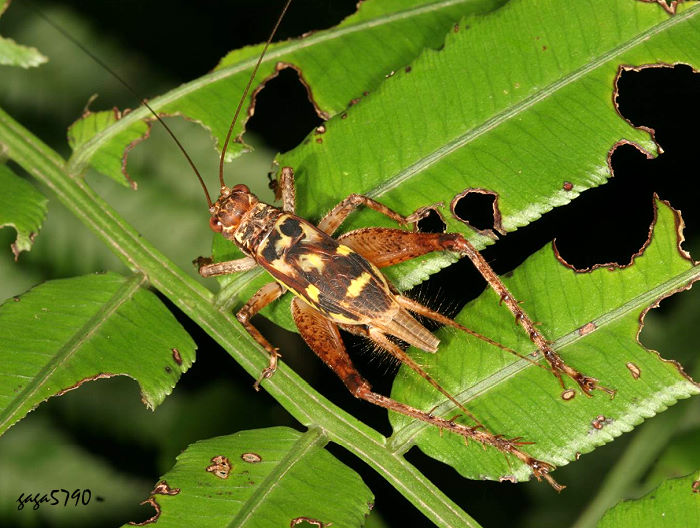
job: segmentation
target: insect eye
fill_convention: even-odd
[[[223,229],[223,225],[221,223],[216,217],[211,217],[209,221],[209,225],[212,230],[217,233],[221,233]]]

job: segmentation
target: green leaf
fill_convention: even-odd
[[[657,148],[646,130],[632,128],[617,112],[613,98],[620,66],[686,62],[700,68],[700,5],[693,1],[679,5],[675,17],[649,3],[625,0],[582,0],[564,3],[557,0],[513,0],[497,11],[463,20],[457,32],[448,33],[443,50],[428,50],[360,102],[326,123],[326,133],[309,137],[303,145],[279,157],[280,166],[292,166],[296,172],[298,213],[305,218],[317,219],[349,193],[365,194],[404,214],[431,203],[444,202],[442,212],[448,231],[465,233],[479,248],[494,241],[477,234],[448,212],[453,200],[467,189],[480,189],[495,193],[501,220],[495,229],[503,234],[532,222],[556,206],[565,205],[585,190],[605,183],[609,175],[608,155],[620,141],[635,142],[652,153]],[[411,287],[431,273],[424,258],[389,273],[400,289]],[[389,225],[386,218],[372,211],[362,211],[343,226],[343,230],[370,225]]]
[[[10,168],[5,165],[0,165],[0,211],[0,228],[7,226],[13,226],[17,233],[16,241],[10,245],[16,261],[21,251],[30,251],[34,238],[38,233],[46,216],[47,208],[47,199],[28,182],[14,174]]]
[[[155,295],[142,288],[144,277],[136,275],[128,279],[112,273],[46,282],[0,306],[0,355],[3,359],[3,370],[0,376],[0,434],[46,399],[76,388],[86,381],[118,375],[128,375],[139,382],[144,403],[153,409],[169,394],[182,373],[194,362],[194,343]]]
[[[638,500],[622,502],[608,511],[598,524],[598,528],[625,528],[645,526],[650,528],[675,527],[700,526],[700,473],[697,472],[682,478],[667,480],[656,489]]]
[[[0,36],[0,65],[7,66],[16,66],[24,68],[36,67],[48,61],[48,58],[43,55],[35,48],[18,44],[11,39]],[[0,17],[9,5],[9,0],[0,0]]]
[[[160,513],[157,519],[158,526],[170,527],[195,526],[206,528],[245,526],[250,527],[294,526],[306,518],[339,528],[361,526],[371,507],[373,496],[359,476],[322,448],[327,440],[320,431],[313,429],[303,434],[288,428],[277,427],[266,429],[252,430],[197,442],[186,449],[178,458],[175,467],[163,476],[149,499]]]
[[[90,164],[99,172],[110,175],[114,180],[123,185],[129,185],[136,190],[136,185],[129,176],[126,170],[126,158],[132,147],[148,134],[150,126],[143,122],[139,122],[126,130],[121,131],[115,138],[120,144],[129,146],[119,151],[107,149],[97,151]],[[69,127],[68,138],[71,148],[75,150],[81,148],[96,135],[117,122],[123,116],[115,109],[110,111],[88,112]],[[119,178],[115,174],[120,174]]]
[[[600,393],[589,399],[577,389],[573,399],[564,400],[556,378],[551,374],[469,335],[443,330],[438,354],[416,352],[413,357],[449,392],[459,398],[491,431],[535,442],[524,449],[537,458],[561,466],[628,431],[683,398],[700,393],[700,388],[673,362],[663,361],[657,353],[646,349],[636,340],[644,314],[662,298],[689,286],[700,277],[700,268],[680,249],[679,216],[666,205],[658,204],[656,224],[648,246],[627,268],[601,268],[579,273],[560,262],[553,247],[546,247],[532,256],[504,282],[534,320],[541,321],[541,331],[565,361],[617,391],[613,400]],[[463,440],[401,416],[392,416],[394,449],[404,450],[415,442],[424,452],[455,467],[462,475],[472,478],[528,480],[530,472],[526,465],[504,457],[500,452],[472,443],[465,448]],[[490,288],[461,312],[456,321],[526,356],[536,349]],[[443,404],[436,412],[453,412],[423,379],[404,368],[393,387],[392,396],[424,410]],[[569,379],[568,388],[576,385]]]
[[[41,54],[36,48],[25,46],[18,44],[11,39],[0,37],[0,65],[7,66],[18,66],[24,68],[36,67],[48,61],[48,58]]]
[[[459,17],[469,13],[482,12],[502,4],[504,0],[453,0],[437,3],[418,0],[392,0],[380,2],[361,3],[356,13],[334,28],[313,33],[303,38],[274,43],[270,47],[253,82],[254,86],[275,75],[279,64],[293,65],[310,87],[319,114],[329,117],[344,109],[351,100],[378,86],[386,74],[407,64],[426,46],[435,48],[440,45],[444,34]],[[157,112],[172,115],[180,115],[206,125],[221,146],[232,119],[238,96],[243,92],[263,45],[259,45],[236,50],[225,57],[214,71],[149,102]],[[101,159],[119,160],[129,144],[127,140],[141,133],[135,130],[124,131],[144,119],[151,120],[153,116],[144,108],[139,108],[106,129],[95,129],[92,141],[81,144],[70,160],[75,170],[80,170],[88,163],[92,163],[96,150],[101,149]],[[120,167],[116,162],[106,166],[100,162],[99,170],[108,171],[108,175],[118,181],[123,180]],[[242,132],[246,120],[242,117],[232,133],[234,138]],[[233,143],[228,149],[232,157],[244,147]],[[251,94],[243,109],[253,104]],[[338,82],[339,75],[344,81]]]

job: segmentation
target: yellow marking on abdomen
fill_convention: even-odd
[[[373,277],[366,271],[351,281],[347,289],[346,296],[351,298],[355,298],[361,293],[363,289],[371,279]]]
[[[338,246],[336,250],[337,254],[345,256],[350,254],[354,251],[348,247],[341,244],[341,245]]]

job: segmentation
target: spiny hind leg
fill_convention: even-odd
[[[468,257],[490,286],[499,296],[502,301],[514,315],[516,322],[522,326],[532,341],[545,358],[554,374],[563,386],[562,375],[566,375],[575,381],[586,395],[590,396],[593,390],[602,390],[613,396],[615,391],[600,385],[597,379],[585,375],[565,363],[562,359],[549,345],[546,339],[536,328],[534,323],[490,266],[472,244],[461,235],[456,233],[422,233],[408,232],[396,229],[376,228],[367,228],[353,231],[339,237],[338,241],[354,250],[379,267],[397,264],[434,251],[451,251]]]
[[[452,235],[437,233],[424,233],[405,231],[400,229],[376,227],[372,228],[362,228],[341,235],[336,239],[341,243],[351,248],[371,262],[380,268],[400,263],[426,254],[431,252],[445,250],[443,239]]]
[[[534,323],[483,257],[469,241],[459,234],[451,234],[451,238],[446,238],[443,242],[446,249],[457,252],[468,257],[493,290],[498,294],[501,300],[508,308],[536,346],[543,355],[560,383],[564,387],[562,375],[566,375],[577,383],[586,396],[591,396],[592,390],[602,390],[614,398],[615,390],[600,385],[597,379],[583,374],[567,364],[563,360],[549,345],[548,341],[536,328]]]
[[[276,282],[271,282],[260,288],[246,303],[236,314],[236,318],[244,327],[249,334],[267,351],[269,360],[268,366],[262,372],[260,376],[254,384],[255,390],[259,390],[259,386],[262,381],[272,376],[277,368],[277,362],[280,355],[277,348],[273,347],[261,333],[250,323],[250,319],[264,307],[278,299],[281,295],[285,293],[287,289]]]
[[[354,396],[379,406],[449,431],[482,444],[492,446],[506,454],[511,454],[529,466],[537,479],[545,478],[557,491],[563,488],[548,473],[555,468],[551,464],[535,459],[519,449],[527,442],[508,439],[500,435],[493,434],[480,425],[472,427],[459,424],[454,421],[435,416],[372,391],[369,382],[363,378],[353,365],[341,339],[337,326],[319,312],[296,297],[292,302],[292,314],[301,335],[314,353],[336,373]],[[383,347],[386,345],[379,340],[378,344]]]
[[[371,340],[410,368],[429,383],[435,389],[452,402],[480,428],[484,428],[483,424],[460,402],[448,392],[426,372],[400,347],[395,343],[388,339],[386,335],[377,329],[371,328],[368,331],[368,336]]]

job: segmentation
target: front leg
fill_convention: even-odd
[[[270,179],[270,186],[274,191],[276,200],[282,200],[282,207],[283,211],[294,214],[295,210],[295,189],[293,168],[289,167],[282,167],[279,181],[271,178],[271,172],[268,176]]]

